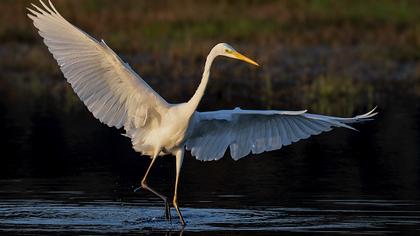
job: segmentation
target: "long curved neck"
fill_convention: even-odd
[[[200,84],[192,98],[188,101],[189,108],[191,109],[191,114],[195,111],[199,104],[204,94],[209,79],[211,66],[216,56],[217,56],[213,49],[207,57],[205,65],[204,70]]]

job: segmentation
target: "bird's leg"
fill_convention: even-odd
[[[178,207],[177,196],[178,185],[180,172],[183,160],[184,154],[184,149],[182,148],[176,152],[176,177],[175,188],[174,193],[173,204],[180,219],[182,226],[184,226],[186,225],[182,215]]]
[[[157,157],[157,155],[154,155],[150,164],[141,182],[141,186],[140,188],[143,188],[151,192],[163,200],[165,205],[165,217],[167,220],[171,220],[170,207],[167,197],[159,193],[153,189],[149,187],[146,181],[148,175]],[[138,188],[134,190],[136,192],[139,188]]]

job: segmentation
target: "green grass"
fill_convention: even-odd
[[[371,107],[375,106],[374,97],[375,90],[372,83],[368,83],[359,81],[355,81],[350,78],[333,76],[321,76],[314,79],[312,83],[306,84],[303,89],[305,95],[304,98],[305,103],[309,105],[312,109],[327,114],[331,114],[336,112],[350,116],[356,108],[366,106]]]

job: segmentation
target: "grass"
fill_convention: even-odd
[[[337,113],[349,116],[359,107],[365,106],[370,107],[375,106],[374,93],[375,90],[373,85],[369,83],[365,83],[358,81],[356,82],[350,78],[329,76],[322,76],[315,79],[313,83],[308,84],[303,87],[303,91],[306,95],[304,98],[306,104],[310,104],[311,108],[322,113],[329,114]]]
[[[102,38],[125,59],[155,88],[169,100],[181,101],[189,97],[197,85],[206,54],[213,45],[222,41],[227,42],[254,58],[264,66],[257,71],[242,64],[216,63],[212,76],[212,84],[207,91],[216,99],[233,106],[245,96],[257,106],[272,107],[314,104],[316,110],[329,113],[327,104],[336,104],[334,110],[347,104],[352,104],[348,110],[339,111],[347,114],[363,100],[373,102],[378,89],[373,83],[378,83],[375,78],[390,80],[396,77],[408,78],[418,91],[420,80],[420,1],[366,0],[317,0],[251,1],[208,0],[198,1],[188,0],[174,1],[164,0],[148,1],[126,0],[121,2],[110,0],[88,0],[82,1],[54,0],[55,7],[71,22],[97,38]],[[16,88],[27,87],[41,92],[58,91],[72,103],[78,99],[70,93],[64,92],[61,85],[45,90],[41,88],[53,78],[54,83],[62,83],[61,74],[26,15],[26,8],[32,1],[22,0],[2,0],[0,4],[0,66],[3,73],[1,84]],[[39,81],[29,83],[15,82],[10,78],[31,78]],[[215,100],[210,100],[202,105],[210,109]]]
[[[301,0],[269,1],[194,1],[190,0],[174,1],[144,1],[130,0],[119,2],[109,0],[61,1],[55,0],[55,4],[61,13],[77,25],[99,38],[104,38],[115,47],[125,51],[138,50],[176,50],[177,48],[196,49],[200,52],[201,47],[208,47],[207,43],[223,40],[233,42],[251,42],[261,44],[268,42],[280,42],[293,45],[322,44],[373,43],[379,41],[385,46],[409,45],[418,52],[420,45],[420,2],[405,0],[398,1],[388,0],[379,1],[345,0],[341,1],[321,0],[305,1]],[[34,42],[33,28],[25,15],[25,7],[29,6],[30,1],[22,0],[5,0],[0,2],[0,42],[21,41]]]

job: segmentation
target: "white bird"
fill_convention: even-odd
[[[238,160],[251,153],[255,154],[278,149],[282,147],[325,131],[329,131],[334,127],[341,127],[353,129],[349,124],[369,119],[378,113],[373,110],[365,114],[350,118],[344,118],[312,114],[302,111],[256,110],[243,110],[239,109],[204,112],[195,111],[204,94],[209,79],[211,66],[216,57],[223,56],[241,60],[254,65],[259,64],[244,56],[227,44],[223,43],[218,44],[212,49],[207,57],[201,82],[193,97],[187,102],[179,104],[171,104],[166,101],[156,92],[126,63],[103,41],[98,41],[64,19],[49,0],[49,7],[41,1],[43,8],[33,5],[33,9],[29,8],[28,16],[38,30],[49,50],[57,61],[64,76],[92,114],[103,123],[111,127],[124,128],[126,136],[130,138],[135,151],[151,157],[151,162],[141,182],[141,187],[150,191],[162,199],[165,204],[165,217],[170,220],[170,206],[166,197],[149,187],[146,181],[150,170],[158,156],[173,154],[176,158],[176,176],[173,203],[182,224],[186,225],[178,207],[177,196],[178,183],[185,150],[190,150],[192,155],[202,161],[220,160],[228,148],[233,159]]]

